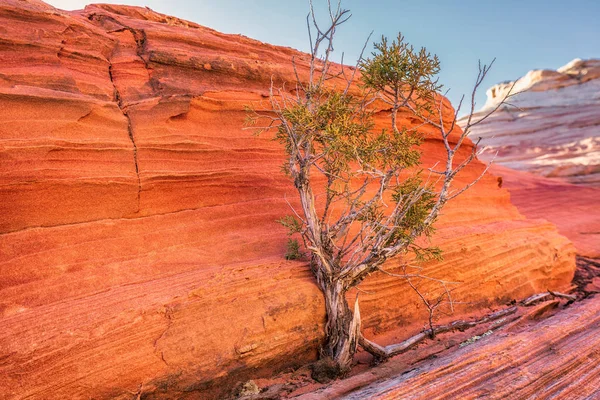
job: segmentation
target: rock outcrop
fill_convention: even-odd
[[[449,354],[416,364],[409,369],[350,393],[344,390],[344,385],[369,380],[368,373],[354,378],[354,382],[339,382],[319,392],[297,397],[303,400],[330,399],[445,399],[450,398],[473,399],[541,398],[592,399],[600,397],[600,304],[600,296],[584,302],[575,304],[543,321],[521,322],[506,329],[502,329],[488,336],[484,334],[476,344],[465,346]],[[385,376],[385,371],[374,371],[373,374],[379,373]]]
[[[274,221],[290,211],[284,197],[294,198],[294,190],[280,170],[283,150],[267,135],[256,137],[242,130],[246,105],[264,103],[270,82],[294,81],[290,58],[295,57],[302,72],[308,57],[291,49],[267,45],[241,36],[227,35],[143,8],[102,5],[89,6],[81,12],[65,12],[35,0],[4,0],[0,5],[0,233],[0,391],[4,398],[191,398],[217,396],[227,391],[234,383],[316,359],[324,321],[324,303],[305,263],[284,261],[286,234]],[[461,283],[453,294],[465,303],[459,311],[465,313],[539,291],[567,286],[574,274],[574,247],[548,222],[524,218],[510,202],[508,193],[489,175],[446,208],[434,242],[445,251],[445,261],[423,266],[427,274]],[[404,283],[390,276],[374,276],[364,283],[362,299],[363,324],[372,336],[395,328],[410,332],[420,329],[425,315]],[[423,146],[425,164],[431,165],[444,154],[440,142],[431,136]],[[479,161],[459,176],[457,186],[469,182],[485,168]]]
[[[600,104],[600,60],[584,60],[576,59],[556,71],[546,70],[535,70],[514,82],[505,82],[491,87],[487,92],[488,99],[481,111],[475,115],[475,121],[494,108],[510,93],[514,94],[507,100],[509,104],[504,105],[493,115],[472,129],[470,138],[482,138],[481,144],[486,148],[480,158],[487,161],[494,158],[495,162],[513,169],[526,171],[552,178],[560,178],[571,183],[595,186],[600,185],[600,115],[598,111]]]
[[[600,188],[571,184],[560,180],[545,178],[525,172],[514,170],[494,164],[489,171],[501,179],[504,187],[509,190],[512,203],[517,206],[520,212],[529,218],[544,218],[556,225],[560,233],[570,239],[574,244],[579,255],[594,258],[600,258],[600,209],[599,205],[600,193]]]

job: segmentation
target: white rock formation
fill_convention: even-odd
[[[476,114],[475,121],[493,109],[506,97],[510,90],[514,93],[496,113],[472,129],[470,134],[472,139],[482,138],[481,143],[484,148],[480,158],[490,161],[495,155],[495,162],[515,169],[528,171],[550,177],[561,177],[573,183],[600,186],[600,60],[584,60],[576,59],[556,71],[546,70],[533,70],[515,82],[504,82],[491,87],[487,92],[488,99],[483,108]],[[459,124],[465,124],[464,118]]]

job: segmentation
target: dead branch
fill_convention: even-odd
[[[576,296],[548,290],[548,292],[541,293],[533,295],[520,302],[524,306],[530,306],[542,301],[544,301],[555,298],[561,298],[566,299],[570,301],[574,301],[577,299]]]
[[[448,325],[438,326],[432,329],[428,329],[407,339],[400,343],[384,346],[379,345],[367,339],[361,334],[359,339],[359,343],[362,348],[380,359],[385,359],[405,352],[428,338],[439,334],[458,330],[462,331],[474,327],[478,325],[496,320],[514,313],[519,309],[515,306],[492,313],[479,320],[471,321],[458,320]]]
[[[479,320],[473,321],[469,321],[459,320],[447,325],[432,327],[417,334],[399,343],[386,346],[379,345],[367,339],[361,334],[359,341],[360,346],[367,351],[377,357],[384,359],[400,354],[410,349],[419,343],[438,334],[459,330],[462,331],[476,326],[482,324],[496,320],[515,313],[519,309],[516,305],[490,314]],[[520,302],[521,305],[527,307],[543,301],[555,298],[562,298],[571,301],[576,301],[576,296],[548,290],[547,292],[535,294]],[[354,308],[357,309],[356,303]]]
[[[554,297],[559,298],[568,299],[566,300],[574,301],[577,299],[576,296],[572,295],[564,294],[559,292],[555,292],[548,290],[548,293]]]

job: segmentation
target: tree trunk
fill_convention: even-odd
[[[325,357],[329,357],[337,363],[340,373],[344,373],[350,369],[357,346],[360,333],[360,313],[358,307],[358,298],[355,304],[354,314],[350,311],[345,296],[346,292],[341,282],[322,282],[322,289],[325,297],[327,317],[326,329],[326,342],[323,349]]]

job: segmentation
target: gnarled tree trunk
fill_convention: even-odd
[[[320,282],[325,299],[327,316],[327,320],[325,329],[326,337],[326,342],[323,348],[324,356],[329,357],[337,363],[340,374],[350,369],[358,344],[360,333],[360,314],[358,308],[358,302],[355,303],[354,313],[350,311],[346,299],[346,290],[341,282],[337,281],[331,282]]]

